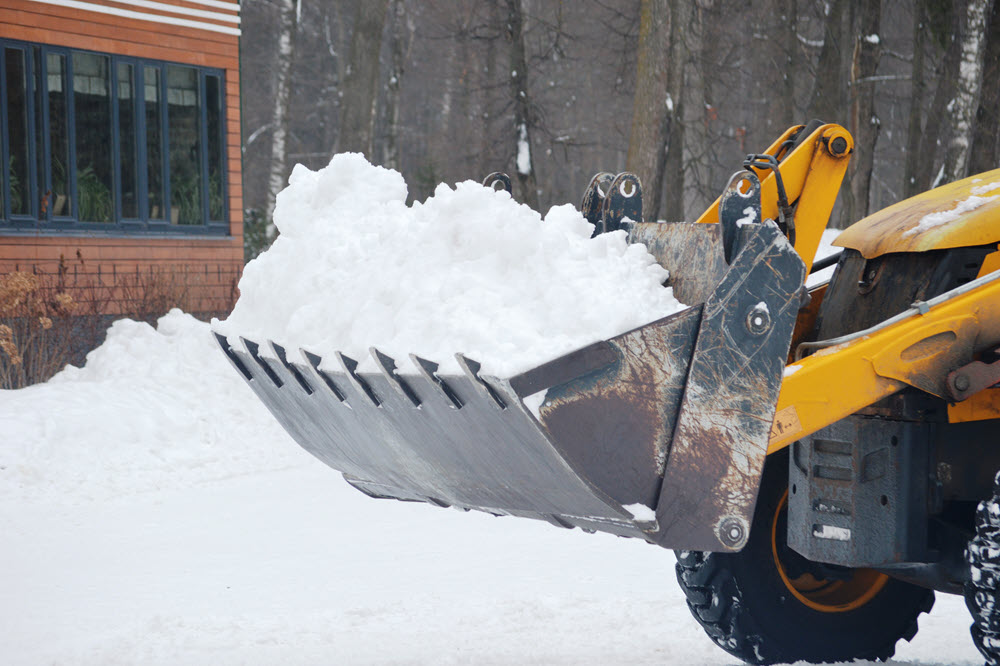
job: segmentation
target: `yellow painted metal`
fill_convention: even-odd
[[[949,403],[948,408],[948,421],[953,423],[994,419],[1000,419],[1000,387],[988,388],[973,395],[966,400],[958,403]]]
[[[828,124],[820,127],[781,160],[779,168],[789,203],[795,205],[795,249],[806,264],[807,275],[811,266],[822,235],[830,216],[854,146],[853,139],[848,131],[836,124]],[[763,219],[778,219],[777,181],[772,171],[755,169],[761,181],[761,204]],[[718,221],[719,198],[695,222],[702,223],[714,223]],[[789,129],[766,150],[768,154],[775,155],[794,132],[803,126],[796,126]],[[835,152],[831,147],[838,138],[843,138],[842,150]]]
[[[859,251],[866,258],[873,258],[891,252],[915,252],[982,245],[1000,242],[1000,168],[936,188],[888,207],[856,223],[839,235],[834,244]]]
[[[974,353],[1000,345],[1000,279],[986,283],[931,308],[924,314],[916,314],[858,339],[822,350],[788,366],[780,393],[770,439],[768,453],[776,452],[797,439],[806,436],[910,385],[929,390],[936,384],[941,385],[946,374],[962,364],[971,361]]]
[[[979,273],[978,277],[986,275],[1000,269],[1000,251],[988,255],[984,260],[983,264]]]
[[[794,579],[790,577],[782,560],[778,531],[779,517],[783,511],[787,513],[788,491],[786,490],[776,510],[771,522],[771,552],[776,571],[788,591],[803,604],[816,611],[826,613],[843,613],[858,609],[873,599],[885,586],[890,579],[887,575],[868,568],[852,569],[846,578],[835,580],[817,579],[811,573],[800,574]]]

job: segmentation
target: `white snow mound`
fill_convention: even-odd
[[[170,487],[189,486],[211,480],[301,464],[305,459],[281,428],[264,409],[218,349],[207,324],[175,309],[160,319],[156,329],[145,323],[124,319],[113,323],[103,344],[88,354],[85,368],[69,366],[46,383],[10,391],[0,391],[0,421],[3,425],[0,450],[0,502],[14,498],[65,497],[98,499]]]
[[[628,245],[623,230],[590,238],[593,228],[571,204],[553,207],[543,219],[537,212],[512,200],[511,196],[470,181],[451,187],[441,184],[426,202],[406,206],[406,187],[400,173],[370,165],[361,154],[337,154],[327,167],[315,172],[297,164],[287,188],[278,195],[274,217],[281,234],[269,250],[247,265],[239,285],[241,295],[229,319],[212,323],[237,348],[239,335],[258,342],[275,341],[295,355],[300,347],[321,355],[330,369],[336,350],[362,362],[362,369],[374,370],[368,351],[373,346],[397,360],[403,373],[415,372],[408,358],[410,352],[441,364],[441,371],[459,372],[454,355],[459,352],[483,364],[483,373],[510,376],[585,345],[635,328],[684,308],[662,284],[668,274],[641,245]]]

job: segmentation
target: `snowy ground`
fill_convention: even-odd
[[[69,369],[45,385],[0,394],[0,664],[731,664],[735,661],[713,646],[690,617],[674,580],[672,553],[636,541],[556,529],[544,524],[371,499],[349,488],[337,474],[303,452],[273,422],[214,346],[208,326],[176,311],[161,320],[158,330],[133,322],[118,322],[84,369]],[[959,598],[940,596],[932,616],[923,617],[916,643],[899,647],[897,664],[981,664],[968,636],[968,616]]]

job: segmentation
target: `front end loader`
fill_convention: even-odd
[[[443,372],[439,361],[412,356],[405,365],[372,347],[367,365],[338,352],[325,359],[305,349],[295,354],[271,341],[215,336],[234,367],[297,442],[367,495],[546,520],[552,525],[638,538],[677,551],[677,576],[693,615],[719,647],[750,663],[887,659],[899,638],[913,638],[917,616],[931,608],[935,590],[967,594],[977,646],[993,664],[1000,655],[1000,619],[992,610],[1000,574],[1000,504],[993,477],[1000,465],[996,446],[1000,409],[1000,170],[940,188],[882,210],[845,231],[830,282],[806,287],[821,238],[854,147],[850,134],[837,125],[816,122],[791,128],[761,154],[749,155],[720,197],[695,223],[642,222],[640,181],[631,174],[594,176],[580,208],[598,234],[622,230],[667,269],[675,296],[691,307],[508,377],[483,374],[478,360],[457,354],[459,373]],[[509,188],[509,178],[493,173],[485,185]]]

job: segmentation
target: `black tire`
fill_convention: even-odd
[[[973,619],[971,630],[973,641],[989,666],[1000,666],[1000,608],[996,607],[997,592],[1000,585],[1000,520],[1000,473],[996,477],[993,497],[979,504],[976,513],[976,535],[970,542],[966,552],[966,559],[970,566],[970,582],[965,585],[965,600]]]
[[[738,553],[677,552],[676,574],[692,614],[713,641],[726,652],[750,664],[790,663],[801,660],[814,663],[848,661],[855,659],[886,660],[894,654],[898,639],[911,640],[918,630],[917,617],[933,607],[934,592],[887,577],[870,570],[852,570],[809,563],[784,545],[784,531],[773,527],[784,519],[787,490],[787,455],[771,455],[766,466],[750,538],[745,548]],[[801,586],[804,579],[821,595],[839,586],[840,594],[853,594],[847,601],[818,603],[813,592],[793,589],[793,585]],[[812,578],[798,577],[793,584],[785,568],[795,566]]]

